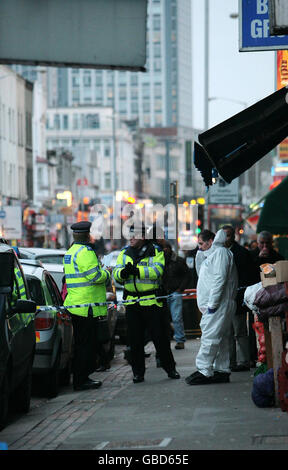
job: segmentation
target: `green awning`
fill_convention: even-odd
[[[264,204],[262,208],[257,226],[257,233],[266,230],[270,232],[275,235],[288,235],[288,175],[283,181],[266,195]]]

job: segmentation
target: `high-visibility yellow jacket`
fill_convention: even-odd
[[[65,254],[63,260],[65,277],[67,289],[67,295],[64,302],[65,306],[106,302],[106,284],[110,278],[110,274],[108,270],[102,269],[94,249],[88,244],[74,243]],[[93,317],[107,315],[107,305],[102,306],[93,306]],[[88,311],[89,307],[80,307],[78,308],[69,308],[70,313],[81,316],[88,316]]]
[[[113,275],[116,282],[123,284],[127,295],[125,299],[131,301],[126,305],[131,305],[139,299],[139,305],[144,306],[149,306],[154,305],[163,306],[161,300],[156,300],[156,296],[159,292],[165,265],[164,251],[157,245],[150,243],[143,247],[142,255],[135,259],[135,251],[130,246],[123,249],[118,256],[116,265],[113,271]],[[139,276],[131,275],[126,279],[121,278],[121,273],[125,266],[129,262],[133,264],[139,269]],[[149,298],[151,300],[144,300]]]

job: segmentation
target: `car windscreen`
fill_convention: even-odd
[[[30,277],[26,276],[27,281],[29,290],[31,295],[31,299],[35,301],[38,305],[45,305],[46,303],[41,283],[41,281],[35,278]]]
[[[43,263],[52,264],[58,264],[62,265],[63,263],[63,255],[59,255],[55,254],[56,255],[39,255],[35,258]]]

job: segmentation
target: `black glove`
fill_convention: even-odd
[[[121,272],[121,277],[122,279],[126,279],[130,276],[128,275],[134,274],[134,266],[130,262],[126,264],[124,269]]]

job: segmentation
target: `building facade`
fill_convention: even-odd
[[[0,191],[2,204],[8,204],[15,205],[20,204],[24,201],[29,201],[33,199],[33,184],[31,184],[33,177],[32,148],[32,127],[33,87],[32,83],[28,82],[8,67],[4,66],[0,66],[0,159]]]
[[[72,166],[74,171],[70,188],[76,201],[81,202],[83,198],[98,199],[102,204],[112,205],[114,192],[122,189],[134,193],[135,189],[134,152],[133,136],[128,127],[115,116],[112,108],[91,106],[55,108],[48,108],[46,118],[47,151],[68,152],[73,156]]]

